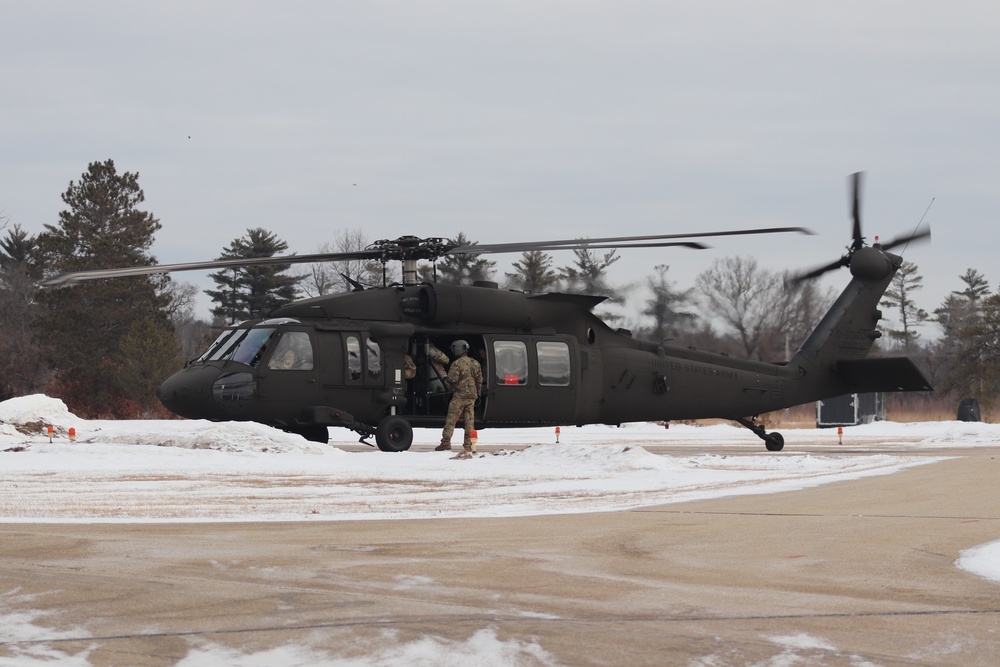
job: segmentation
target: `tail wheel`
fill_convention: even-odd
[[[383,451],[394,452],[405,451],[411,446],[413,437],[412,428],[407,420],[399,416],[391,415],[383,419],[377,426],[375,435],[378,448]]]

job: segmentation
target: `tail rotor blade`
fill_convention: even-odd
[[[898,237],[889,242],[881,245],[883,250],[889,250],[896,247],[907,244],[913,241],[919,241],[925,239],[930,238],[931,234],[929,227],[919,230],[914,232],[914,233]]]
[[[793,284],[818,277],[830,271],[843,267],[851,266],[851,262],[855,253],[865,247],[865,240],[862,232],[860,211],[861,207],[861,190],[863,183],[863,172],[855,172],[850,177],[851,201],[851,210],[853,226],[851,245],[847,249],[847,253],[836,261],[790,278],[789,282]],[[898,237],[886,243],[877,243],[877,236],[875,247],[885,251],[930,237],[930,231],[929,227],[922,228],[923,216],[913,233]]]
[[[851,249],[856,250],[864,246],[864,238],[862,234],[860,215],[860,201],[861,195],[860,191],[863,172],[855,172],[852,176],[852,207],[853,229],[853,241]]]
[[[850,265],[850,255],[845,255],[834,262],[817,268],[805,273],[794,276],[788,280],[790,283],[795,284],[816,278],[830,271],[836,270],[842,267]]]

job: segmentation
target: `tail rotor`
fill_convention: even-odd
[[[790,282],[796,283],[816,278],[828,272],[844,267],[851,267],[855,254],[859,251],[870,248],[880,254],[893,248],[930,237],[930,227],[922,227],[923,218],[912,233],[899,236],[886,243],[879,243],[876,236],[876,243],[872,246],[867,246],[862,230],[860,206],[864,172],[854,172],[850,178],[852,227],[852,240],[851,245],[847,247],[847,252],[838,259],[834,261],[793,277]],[[869,264],[873,258],[866,258],[865,263]],[[864,255],[871,254],[867,249]]]

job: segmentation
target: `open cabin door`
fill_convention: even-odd
[[[555,424],[572,423],[575,419],[580,373],[575,339],[570,336],[492,335],[484,337],[488,358],[484,373],[488,393],[484,418],[488,423]]]

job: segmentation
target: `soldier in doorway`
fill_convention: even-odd
[[[448,373],[445,367],[449,362],[449,357],[432,342],[429,342],[427,355],[431,368],[428,384],[430,393],[435,394],[440,394],[448,391],[447,381]]]

